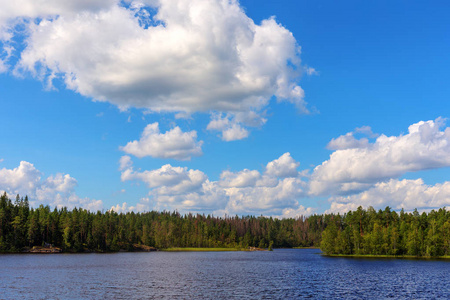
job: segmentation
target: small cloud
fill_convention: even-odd
[[[145,212],[150,211],[150,208],[148,204],[148,198],[142,198],[140,202],[135,205],[137,206],[130,206],[126,203],[128,202],[123,202],[122,205],[118,204],[116,205],[111,207],[109,211],[113,211],[117,213],[125,213],[133,211],[134,212]]]
[[[103,117],[104,116],[104,112],[99,112],[101,113],[97,113],[96,116],[97,117]]]
[[[327,145],[327,149],[332,150],[340,150],[358,148],[367,148],[369,145],[369,140],[366,138],[357,139],[353,136],[356,134],[361,134],[370,138],[376,138],[380,135],[373,132],[370,126],[361,126],[363,127],[358,127],[352,132],[342,135],[337,138],[333,138]]]
[[[304,68],[306,73],[306,74],[310,76],[315,75],[319,75],[319,72],[314,69],[315,68],[310,67],[306,67]]]
[[[337,138],[333,139],[327,144],[326,148],[330,150],[342,150],[346,149],[363,148],[367,148],[369,144],[368,138],[364,138],[359,140],[354,137],[352,132],[349,132],[348,134],[342,135]]]
[[[132,165],[131,157],[127,155],[125,155],[121,157],[119,161],[119,170],[122,171],[129,169]]]
[[[175,115],[175,119],[192,119],[192,115],[190,113],[186,112],[180,112],[176,114]]]
[[[370,126],[363,126],[355,129],[355,133],[360,133],[365,135],[369,137],[370,138],[375,138],[379,136],[379,134],[373,132]]]
[[[230,141],[241,140],[247,138],[249,135],[249,131],[244,128],[243,128],[238,124],[233,124],[232,127],[227,129],[222,132],[222,139],[225,141]]]
[[[287,152],[277,159],[272,161],[267,164],[265,173],[272,176],[284,178],[287,177],[298,177],[299,173],[297,169],[301,163],[295,161],[291,156],[289,152]]]
[[[221,131],[222,133],[221,137],[223,141],[231,141],[240,140],[244,139],[248,137],[250,133],[244,126],[253,127],[260,127],[266,123],[267,119],[263,117],[264,113],[260,114],[253,111],[247,112],[241,112],[232,114],[212,113],[210,122],[207,126],[207,130],[216,131]]]
[[[164,133],[160,133],[159,127],[159,123],[155,122],[146,126],[141,136],[140,140],[135,140],[120,148],[124,152],[131,154],[140,158],[147,156],[159,158],[169,158],[179,160],[189,160],[194,156],[200,156],[203,154],[201,148],[203,141],[197,141],[197,131],[183,132],[178,126]]]

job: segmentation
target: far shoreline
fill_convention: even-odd
[[[0,254],[57,254],[87,254],[91,253],[98,254],[129,253],[161,252],[234,252],[241,251],[246,252],[267,251],[271,251],[265,248],[252,247],[244,248],[233,248],[215,247],[217,248],[209,247],[179,247],[161,248],[159,249],[152,247],[141,245],[134,245],[134,250],[129,250],[121,249],[117,251],[99,251],[86,249],[83,251],[64,251],[60,248],[54,247],[49,248],[43,247],[33,247],[33,249],[29,249],[20,251],[10,251],[0,252]]]
[[[368,259],[400,259],[421,260],[450,260],[450,256],[425,256],[403,255],[377,255],[369,254],[365,255],[359,254],[322,254],[322,256],[333,258],[347,258]]]

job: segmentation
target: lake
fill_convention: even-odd
[[[321,256],[318,249],[277,249],[272,252],[160,252],[138,253],[88,254],[10,254],[0,255],[0,299],[203,299],[280,299],[305,298],[334,299],[382,299],[386,298],[405,299],[450,299],[450,261],[440,260],[378,259],[332,258]]]

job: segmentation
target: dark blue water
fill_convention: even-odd
[[[329,258],[319,255],[319,250],[309,249],[281,249],[269,252],[171,252],[96,254],[14,255],[0,255],[0,299],[206,299],[292,299],[307,298],[330,299],[450,299],[450,261],[390,259],[367,259]]]

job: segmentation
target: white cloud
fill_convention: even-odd
[[[370,126],[364,126],[356,128],[354,132],[350,132],[344,135],[342,135],[337,138],[333,139],[328,143],[327,148],[331,150],[340,150],[356,148],[367,148],[369,145],[369,140],[366,138],[357,139],[353,136],[356,134],[362,134],[370,138],[375,138],[379,136],[379,135],[373,132]]]
[[[212,182],[206,179],[199,190],[190,192],[183,194],[160,194],[159,191],[153,191],[148,194],[153,197],[154,207],[157,210],[177,210],[181,212],[190,212],[213,213],[217,207],[224,207],[227,201],[226,195],[224,191],[216,182]]]
[[[1,56],[0,58],[0,73],[3,73],[7,71],[8,69],[7,64],[6,66],[5,58],[4,60]]]
[[[344,197],[330,197],[331,207],[327,212],[343,212],[356,209],[360,206],[367,207],[371,206],[377,209],[384,209],[387,205],[396,210],[404,209],[408,211],[412,210],[416,208],[421,209],[435,209],[450,205],[450,183],[449,181],[431,186],[424,184],[423,179],[411,180],[402,180],[392,179],[387,182],[382,182],[375,184],[375,186],[361,193]]]
[[[241,188],[233,187],[225,189],[227,195],[229,199],[225,210],[231,214],[243,214],[247,213],[256,214],[277,215],[281,214],[284,209],[289,208],[297,209],[299,205],[298,199],[305,196],[306,183],[298,178],[285,178],[277,180],[277,184],[274,186],[268,186],[257,184],[253,186]]]
[[[261,178],[261,174],[256,170],[252,170],[244,169],[245,170],[235,173],[228,171],[223,171],[220,176],[220,185],[224,187],[237,187],[239,188],[244,187],[255,186],[257,181]]]
[[[158,122],[147,125],[143,132],[139,141],[136,140],[128,143],[128,144],[120,149],[123,151],[141,158],[147,156],[159,158],[170,158],[180,160],[190,160],[192,156],[198,156],[202,155],[201,147],[203,143],[202,141],[197,141],[197,135],[196,131],[182,132],[178,126],[165,133],[160,133],[159,128]]]
[[[290,208],[286,208],[282,210],[282,214],[278,216],[275,217],[280,218],[297,218],[301,216],[307,216],[311,215],[317,211],[315,209],[310,207],[306,208],[304,206],[300,205],[297,209]]]
[[[30,163],[25,161],[21,161],[19,166],[13,169],[8,169],[4,168],[0,170],[0,191],[6,191],[10,197],[14,196],[18,194],[29,197],[31,206],[36,206],[40,204],[47,204],[59,208],[65,206],[72,208],[76,206],[92,210],[97,210],[102,209],[103,204],[101,200],[90,199],[77,196],[74,190],[77,184],[76,180],[68,174],[61,174],[51,175],[42,181],[42,173]]]
[[[125,213],[133,211],[136,212],[146,212],[150,211],[149,204],[148,206],[149,199],[147,198],[142,198],[139,203],[138,203],[134,206],[130,206],[126,203],[128,202],[123,202],[122,205],[118,204],[110,208],[110,211],[114,211],[118,213]]]
[[[360,191],[361,187],[366,189],[368,185],[400,176],[404,173],[442,167],[450,166],[450,127],[440,131],[444,124],[444,119],[439,118],[434,121],[421,121],[409,127],[408,134],[388,137],[384,135],[379,136],[374,143],[361,142],[358,148],[347,148],[338,150],[332,153],[329,159],[315,168],[311,177],[310,188],[310,193],[314,195],[348,193]],[[352,192],[351,188],[352,183],[357,189]]]
[[[267,106],[273,95],[279,101],[287,101],[295,104],[300,111],[307,112],[303,89],[298,84],[300,72],[305,72],[300,60],[300,49],[292,33],[271,17],[256,24],[248,17],[237,1],[209,0],[196,0],[188,1],[176,0],[130,1],[128,6],[117,0],[101,1],[90,1],[22,0],[18,3],[5,0],[0,0],[1,7],[0,20],[4,41],[23,33],[25,38],[25,49],[17,55],[21,59],[14,67],[16,74],[29,73],[49,84],[54,79],[61,79],[67,88],[98,101],[108,101],[123,109],[130,107],[144,108],[157,112],[165,111],[186,113],[216,111],[235,113],[244,112],[254,112],[258,114]],[[237,126],[226,129],[224,139],[243,139],[248,133],[245,128]],[[27,19],[25,32],[19,33],[12,28],[11,21]],[[149,5],[156,14],[147,12]],[[313,69],[309,68],[306,72],[311,73]]]
[[[249,133],[245,128],[243,128],[238,124],[234,124],[229,128],[227,129],[222,132],[222,139],[225,141],[229,141],[240,140],[248,137]]]
[[[67,197],[60,194],[56,194],[56,195],[52,202],[48,203],[49,205],[54,206],[59,208],[66,207],[70,209],[76,207],[81,208],[95,212],[103,209],[103,201],[101,200],[92,199],[87,197],[82,198],[74,193],[70,193]]]
[[[44,201],[46,199],[50,199],[54,198],[58,193],[66,195],[70,194],[77,185],[77,181],[72,177],[68,174],[62,175],[64,174],[57,174],[54,176],[50,176],[44,180],[40,187],[36,191],[36,195],[38,200]]]
[[[40,185],[41,173],[35,168],[33,164],[25,161],[21,161],[19,166],[13,169],[8,169],[4,168],[0,170],[0,189],[7,191],[8,194],[33,194]]]
[[[328,143],[327,148],[327,149],[334,150],[340,150],[358,148],[367,148],[369,144],[369,140],[367,138],[357,139],[354,137],[352,132],[351,132],[344,135],[342,135],[335,139],[333,139]]]
[[[2,42],[1,23],[0,26],[0,73],[3,73],[9,70],[9,61],[11,58],[15,49],[14,47],[10,45],[6,40]]]
[[[207,126],[207,130],[218,131],[222,132],[221,140],[228,141],[240,140],[249,137],[249,131],[242,126],[259,127],[263,125],[267,120],[259,114],[253,111],[248,112],[230,113],[226,114],[218,113],[212,113],[210,122]]]
[[[375,138],[379,136],[379,134],[375,133],[373,133],[372,128],[369,126],[363,126],[355,129],[355,133],[360,133],[365,135],[371,138]]]
[[[212,114],[211,116],[211,120],[207,126],[207,130],[213,130],[222,131],[225,129],[230,127],[232,122],[231,122],[229,117],[227,116],[223,117],[222,114]]]
[[[124,156],[122,156],[119,161],[119,170],[122,171],[129,169],[132,165],[131,157],[126,155]]]
[[[150,189],[146,203],[140,203],[151,209],[178,210],[182,212],[212,212],[216,215],[253,214],[261,214],[282,217],[295,217],[316,212],[318,208],[302,206],[302,200],[315,195],[330,195],[330,209],[326,212],[344,212],[355,209],[359,206],[382,208],[388,205],[396,209],[427,209],[448,206],[450,201],[450,182],[429,186],[424,184],[422,179],[412,180],[399,180],[395,178],[407,172],[450,166],[450,128],[444,128],[444,120],[439,118],[434,121],[419,122],[410,126],[407,134],[389,137],[382,135],[372,142],[365,138],[363,143],[355,138],[355,134],[363,134],[371,139],[377,137],[368,126],[356,128],[354,132],[333,141],[342,141],[340,149],[332,153],[329,159],[314,169],[313,174],[309,176],[306,170],[298,172],[300,164],[291,157],[290,153],[285,153],[267,164],[263,171],[245,169],[233,172],[228,170],[222,172],[218,181],[210,181],[202,171],[166,165],[157,170],[137,172],[132,169],[130,158],[123,158],[123,165],[128,167],[122,171],[122,180],[137,180],[145,182]],[[229,122],[230,118],[221,116],[214,119],[211,126],[221,127],[221,122]],[[344,137],[357,144],[344,146]],[[305,177],[310,181],[303,181]]]
[[[14,27],[19,24],[26,24],[31,21],[38,20],[41,18],[55,18],[60,15],[68,16],[72,16],[82,12],[97,12],[101,10],[110,8],[113,5],[117,3],[117,0],[92,0],[88,1],[70,0],[61,1],[57,0],[17,0],[13,1],[5,0],[0,0],[0,7],[2,8],[0,11],[0,42],[4,42],[6,47],[10,46],[8,42],[16,35],[20,35],[22,33],[14,31]]]
[[[311,67],[306,67],[305,70],[306,74],[310,76],[315,75],[319,75],[319,72],[313,68]]]
[[[189,170],[185,167],[174,167],[169,164],[166,164],[159,169],[148,171],[139,172],[134,170],[131,165],[125,170],[123,170],[121,177],[122,181],[137,180],[143,181],[150,188],[157,188],[159,194],[181,194],[193,191],[198,190],[206,179],[206,175],[202,172],[198,170]]]
[[[268,163],[266,167],[266,174],[277,177],[297,177],[299,174],[297,169],[301,163],[295,161],[291,156],[289,152],[283,154],[280,158]]]
[[[239,172],[223,171],[219,181],[210,181],[202,171],[164,165],[160,169],[148,171],[137,172],[130,165],[128,169],[122,171],[122,181],[137,180],[145,182],[150,189],[149,196],[153,209],[164,210],[178,210],[182,212],[194,211],[207,212],[212,212],[216,214],[256,214],[277,215],[288,214],[287,208],[292,214],[296,211],[300,212],[301,207],[298,200],[305,195],[307,184],[297,177],[282,178],[277,175],[286,176],[287,172],[267,172],[263,175],[258,171],[245,169]],[[275,162],[282,162],[289,167],[290,165],[299,166],[288,154],[284,154]],[[288,167],[288,174],[293,175]]]

